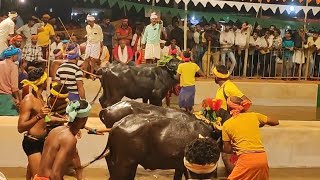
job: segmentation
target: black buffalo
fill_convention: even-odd
[[[95,159],[97,160],[103,157],[105,153],[111,180],[134,180],[138,164],[142,165],[145,169],[175,169],[174,180],[181,180],[183,174],[187,176],[183,162],[184,152],[186,145],[201,135],[218,139],[220,135],[219,133],[214,133],[214,129],[210,126],[196,119],[195,116],[178,109],[169,108],[165,108],[133,101],[124,101],[104,109],[100,113],[100,117],[102,121],[108,128],[112,127],[108,140],[107,146],[102,154]],[[218,116],[225,120],[230,117],[227,111],[222,109],[217,112]]]
[[[132,66],[119,64],[114,64],[109,67],[99,70],[98,74],[102,75],[101,79],[101,84],[103,88],[103,93],[99,100],[102,107],[104,108],[114,104],[120,101],[123,97],[127,97],[133,99],[142,98],[145,103],[149,100],[151,104],[158,106],[162,106],[162,101],[169,89],[175,86],[178,82],[175,78],[176,71],[181,60],[173,59],[164,66],[158,66],[154,64],[148,64],[136,66]]]

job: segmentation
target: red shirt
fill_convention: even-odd
[[[127,45],[130,45],[130,42],[132,38],[132,29],[129,25],[126,29],[121,28],[123,27],[118,27],[116,30],[117,37],[118,36],[128,36],[125,38],[118,38],[119,41],[123,39],[125,40]]]

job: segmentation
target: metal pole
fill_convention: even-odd
[[[243,63],[244,61],[243,68],[243,75],[241,76],[246,77],[247,72],[248,58],[248,54],[249,50],[248,52],[250,38],[251,28],[251,27],[250,25],[247,29],[247,35],[246,39],[245,54],[244,59]]]
[[[187,5],[189,4],[185,3],[185,12],[184,27],[184,51],[188,50],[187,49]]]
[[[305,80],[307,80],[309,73],[310,57],[310,53],[309,48],[308,46],[307,53],[307,57],[306,61],[307,59],[306,63],[308,64],[306,64],[305,75]],[[307,31],[307,16],[308,12],[309,11],[305,12],[304,25],[304,29],[306,33]],[[306,6],[307,8],[309,4],[309,0],[306,0]]]

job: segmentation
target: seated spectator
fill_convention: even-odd
[[[37,35],[32,35],[31,39],[31,43],[26,45],[23,49],[22,54],[22,60],[27,62],[27,72],[30,67],[34,67],[38,68],[43,67],[41,68],[45,69],[45,63],[43,60],[42,50],[40,46],[37,45],[38,37]]]
[[[99,60],[100,58],[99,64],[100,64],[100,68],[105,67],[109,64],[110,56],[109,50],[108,50],[107,46],[104,46],[102,42],[101,44],[101,49],[100,56]],[[98,67],[99,67],[99,66],[95,66]]]
[[[160,55],[160,59],[164,56],[169,55],[169,48],[166,46],[165,45],[166,41],[164,40],[160,40],[160,48],[161,48],[160,52],[161,50]]]
[[[189,179],[197,179],[208,180],[216,176],[215,172],[217,171],[217,166],[220,155],[220,150],[216,141],[206,138],[201,137],[194,140],[189,144],[186,146],[185,150],[184,165],[187,169]]]
[[[179,46],[177,46],[177,42],[174,38],[173,40],[172,38],[171,43],[168,47],[169,51],[169,55],[171,55],[173,51],[177,52],[175,53],[178,57],[180,55],[181,51]]]
[[[57,49],[61,49],[63,48],[63,44],[62,40],[66,39],[65,38],[64,34],[60,34],[62,33],[58,34],[54,37],[54,41],[50,46],[50,56],[54,57],[53,56],[53,51]]]
[[[133,58],[133,52],[131,48],[131,47],[126,45],[126,41],[122,40],[121,40],[119,45],[115,47],[113,51],[114,59],[117,62],[123,64],[133,65],[134,63],[132,62]]]

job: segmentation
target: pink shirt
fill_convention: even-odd
[[[13,92],[15,92],[19,90],[18,87],[18,66],[10,59],[6,59],[2,61],[0,61],[0,94],[13,94]]]

